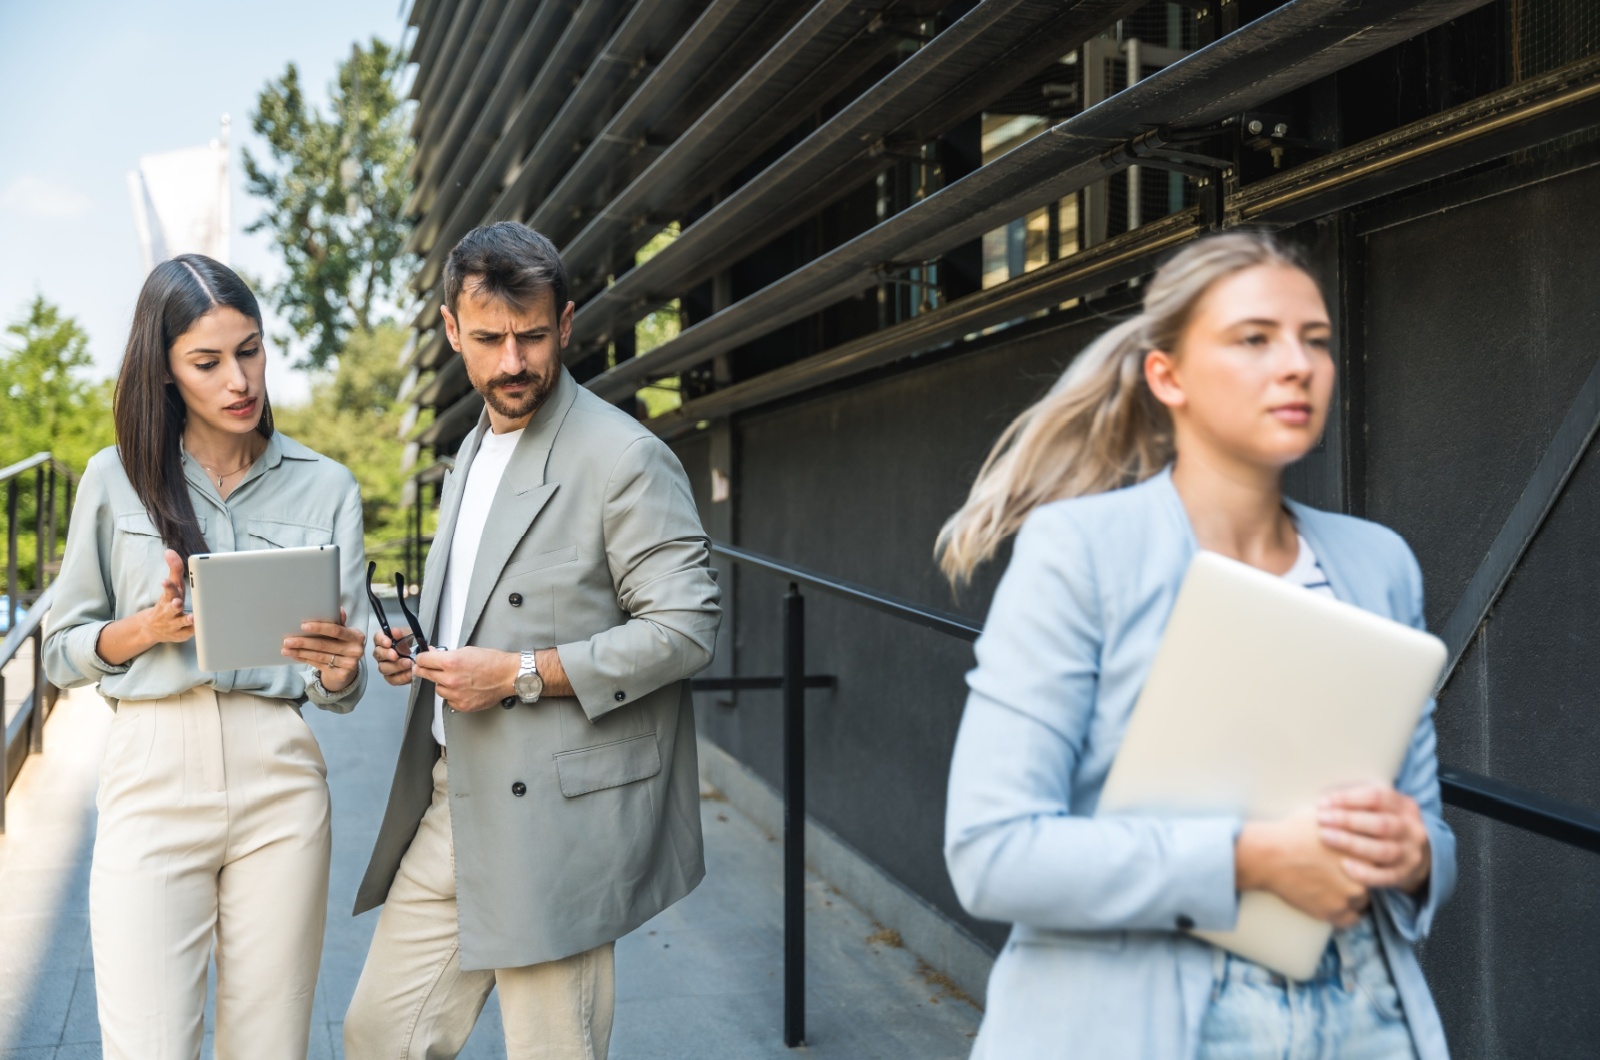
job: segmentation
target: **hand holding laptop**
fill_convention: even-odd
[[[1333,792],[1323,798],[1317,810],[1323,844],[1345,856],[1340,865],[1353,880],[1370,888],[1394,889],[1413,895],[1421,889],[1431,873],[1431,852],[1427,832],[1415,800],[1384,785],[1363,785]]]
[[[1354,924],[1370,903],[1370,889],[1391,888],[1412,894],[1428,877],[1431,861],[1428,837],[1415,801],[1387,786],[1361,785],[1326,795],[1315,813],[1304,813],[1278,820],[1246,823],[1237,841],[1235,861],[1239,889],[1271,892],[1310,917],[1342,928]]]
[[[1323,841],[1322,829],[1315,814],[1307,812],[1279,820],[1246,822],[1234,847],[1238,890],[1271,892],[1309,916],[1337,927],[1348,927],[1358,921],[1370,902],[1368,889],[1352,877],[1343,866],[1344,856]]]

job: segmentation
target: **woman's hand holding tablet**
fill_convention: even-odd
[[[332,693],[344,688],[355,678],[365,647],[365,635],[361,630],[341,624],[348,620],[346,610],[340,607],[340,623],[310,621],[302,623],[301,628],[305,635],[285,637],[281,654],[291,659],[311,665],[319,671],[322,687]]]

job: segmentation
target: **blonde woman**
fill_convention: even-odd
[[[953,758],[946,833],[946,861],[962,904],[976,916],[1015,924],[990,979],[987,1011],[973,1056],[997,1060],[1059,1056],[1223,1060],[1254,1058],[1445,1058],[1445,1035],[1413,950],[1455,885],[1454,837],[1441,817],[1431,703],[1394,785],[1336,792],[1312,815],[1275,822],[1091,816],[1191,557],[1206,548],[1419,628],[1423,625],[1421,577],[1412,553],[1396,534],[1374,524],[1301,506],[1282,496],[1281,470],[1310,451],[1322,432],[1334,383],[1328,313],[1316,283],[1292,254],[1264,235],[1232,233],[1203,240],[1178,253],[1149,283],[1142,312],[1088,346],[1049,393],[1007,428],[938,543],[942,567],[955,582],[965,578],[1015,532],[1015,553],[991,605]],[[1233,926],[1240,891],[1266,890],[1337,928],[1313,979],[1294,983],[1187,933]]]

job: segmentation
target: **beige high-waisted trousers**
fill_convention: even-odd
[[[305,1060],[325,922],[330,858],[329,800],[325,763],[308,726],[292,702],[200,687],[167,699],[121,702],[110,729],[97,800],[99,816],[90,883],[91,934],[103,1052],[105,1060],[195,1060],[201,1053],[208,958],[215,938],[217,990],[214,1054],[220,1060]]]

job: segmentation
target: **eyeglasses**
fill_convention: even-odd
[[[413,657],[413,647],[425,652],[432,649],[421,631],[422,625],[407,605],[407,583],[403,573],[397,572],[394,577],[400,607],[412,632],[403,637],[396,638],[390,626],[383,606],[374,591],[372,582],[376,567],[376,561],[369,561],[367,574],[366,591],[379,625],[383,632],[390,640],[397,653],[406,658]]]

